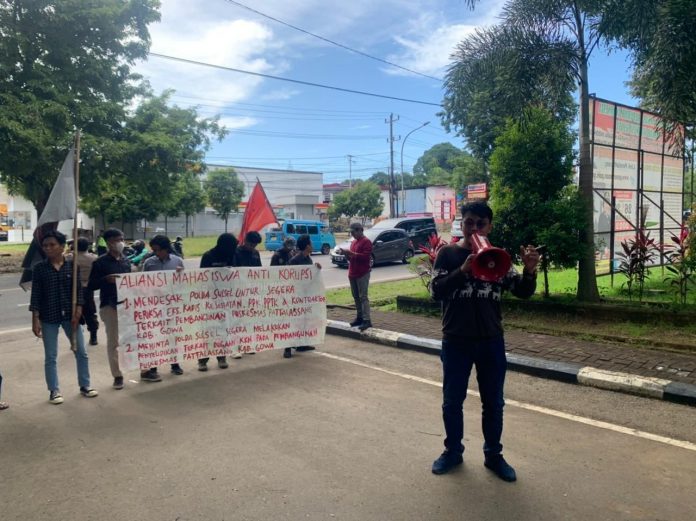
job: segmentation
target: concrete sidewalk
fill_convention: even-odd
[[[613,343],[593,342],[570,338],[531,333],[517,330],[507,330],[506,335],[509,368],[538,376],[636,394],[644,395],[679,403],[696,405],[696,354],[671,352]],[[374,327],[362,333],[346,324],[355,318],[355,310],[333,307],[328,309],[329,326],[328,333],[354,337],[408,349],[413,349],[439,355],[441,334],[441,323],[439,318],[396,312],[372,311],[372,322]]]

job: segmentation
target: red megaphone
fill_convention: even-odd
[[[504,277],[510,269],[512,264],[511,258],[507,251],[500,248],[493,247],[487,237],[474,233],[471,237],[471,241],[475,258],[473,259],[472,270],[474,278],[488,282],[494,282],[498,281]]]

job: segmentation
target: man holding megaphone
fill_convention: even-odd
[[[520,247],[520,258],[524,267],[521,275],[512,266],[509,255],[504,250],[492,247],[487,237],[492,227],[493,212],[485,202],[478,201],[464,204],[461,209],[463,241],[443,247],[439,252],[434,265],[435,276],[431,284],[432,298],[442,302],[443,334],[441,356],[443,367],[443,417],[446,434],[445,450],[432,466],[432,473],[444,474],[463,462],[463,407],[471,369],[475,364],[481,399],[485,465],[501,479],[511,482],[516,480],[516,472],[502,457],[503,397],[506,361],[500,302],[502,293],[507,290],[517,297],[528,298],[534,294],[536,287],[536,271],[540,258],[537,249],[530,246]]]

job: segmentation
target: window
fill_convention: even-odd
[[[298,225],[295,227],[296,231],[295,233],[303,235],[303,234],[307,234],[307,226],[305,225]]]
[[[311,235],[315,235],[319,233],[318,226],[314,225],[311,225],[307,227],[308,231],[307,233]]]
[[[295,233],[295,228],[293,224],[288,224],[287,227],[287,233]]]

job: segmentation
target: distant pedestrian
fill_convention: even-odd
[[[118,229],[113,228],[106,230],[103,234],[107,247],[107,253],[101,256],[93,263],[88,285],[89,289],[93,291],[100,290],[100,306],[99,315],[105,326],[107,341],[107,356],[111,372],[114,379],[113,388],[119,390],[124,387],[124,378],[119,366],[118,350],[119,340],[117,306],[119,305],[117,297],[116,279],[117,275],[131,272],[131,263],[123,254],[125,246],[123,233]],[[162,379],[158,377],[149,381],[159,381]]]
[[[178,256],[183,259],[184,258],[183,243],[183,239],[181,236],[177,236],[175,240],[172,244],[172,248],[174,253]]]
[[[83,293],[78,286],[76,306],[73,311],[72,287],[73,281],[73,261],[64,257],[66,241],[65,235],[57,231],[48,231],[42,238],[41,243],[46,259],[33,267],[31,297],[29,309],[32,313],[32,330],[35,335],[43,340],[45,355],[45,377],[49,393],[49,402],[53,404],[63,404],[63,397],[60,390],[57,368],[58,340],[59,330],[62,329],[71,342],[75,339],[74,351],[77,367],[78,382],[80,393],[86,397],[96,397],[99,393],[90,386],[89,362],[79,321],[81,316],[83,303]]]
[[[281,266],[289,264],[290,259],[297,253],[296,246],[296,240],[292,237],[286,237],[283,243],[283,246],[276,251],[271,258],[270,265],[273,266]]]
[[[521,248],[520,256],[524,269],[521,275],[513,268],[497,282],[476,280],[471,272],[474,258],[472,238],[474,233],[486,237],[492,228],[493,212],[484,201],[464,204],[461,209],[463,240],[444,247],[439,251],[433,267],[435,274],[431,288],[433,299],[442,302],[442,340],[441,359],[443,367],[443,397],[442,412],[446,436],[444,442],[445,450],[432,464],[433,474],[444,474],[463,462],[464,447],[462,443],[464,431],[463,404],[467,394],[468,383],[472,367],[476,365],[477,379],[482,407],[482,427],[484,439],[484,465],[501,479],[509,482],[516,481],[516,471],[503,459],[501,439],[503,426],[504,382],[507,365],[500,304],[502,293],[507,290],[517,297],[530,298],[536,289],[536,271],[539,260],[539,253],[532,247]]]
[[[200,263],[200,268],[230,267],[234,266],[234,260],[238,242],[235,236],[230,233],[223,233],[218,237],[216,246],[203,254]],[[229,367],[226,356],[217,356],[218,366],[221,370]],[[198,370],[203,372],[207,370],[208,357],[198,359]],[[237,352],[233,355],[233,358],[241,358],[242,355]]]
[[[362,224],[355,222],[350,224],[350,232],[353,238],[349,250],[341,249],[341,253],[346,256],[349,262],[348,276],[352,295],[356,306],[357,314],[356,319],[350,323],[351,327],[358,327],[361,332],[371,327],[370,306],[368,294],[371,266],[372,248],[372,242],[365,236]]]
[[[235,267],[261,267],[262,265],[260,255],[256,248],[262,241],[261,235],[256,231],[251,231],[246,234],[243,244],[237,248],[235,256]]]
[[[169,238],[163,235],[156,235],[149,242],[150,247],[154,255],[146,260],[143,265],[143,271],[180,271],[184,269],[184,264],[182,259],[173,253],[172,243]],[[148,381],[153,375],[157,376],[158,371],[157,367],[153,367],[146,371],[141,371],[141,379]],[[184,371],[177,362],[171,365],[171,373],[177,375],[182,375]]]
[[[81,286],[84,296],[84,303],[82,313],[82,317],[90,334],[89,345],[98,345],[97,333],[99,326],[96,307],[94,299],[94,291],[88,288],[89,277],[91,273],[92,265],[98,259],[96,255],[88,251],[90,243],[88,239],[80,237],[77,242],[77,254],[75,258],[80,271],[80,278]]]
[[[317,268],[321,269],[321,265],[318,263],[313,263],[311,258],[312,248],[311,239],[309,235],[301,235],[297,241],[297,252],[290,260],[288,264],[291,265],[310,265],[314,264]],[[299,346],[295,349],[299,352],[315,350],[315,346]],[[283,356],[286,358],[292,358],[292,353],[291,348],[285,348]]]
[[[1,401],[0,402],[0,410],[4,410],[9,408],[9,404],[7,402]],[[2,374],[0,374],[0,399],[1,397],[2,387],[2,383],[3,377],[2,379]]]

